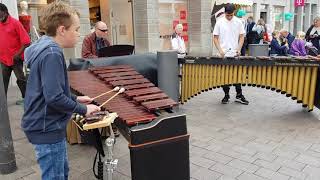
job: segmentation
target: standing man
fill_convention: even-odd
[[[8,86],[12,71],[14,72],[17,79],[17,84],[21,92],[23,99],[25,95],[26,83],[26,79],[23,72],[23,54],[24,50],[30,43],[30,38],[28,34],[20,22],[9,15],[7,7],[4,4],[0,3],[0,61],[2,69],[3,78],[5,89],[7,95]],[[23,101],[18,101],[17,103],[18,105],[23,103]]]
[[[242,46],[244,41],[244,36],[245,32],[244,27],[241,21],[236,17],[234,17],[235,7],[233,4],[227,4],[225,7],[225,17],[218,20],[214,28],[213,34],[214,38],[213,38],[215,46],[218,50],[221,57],[230,57],[239,56],[241,51]],[[242,93],[241,84],[235,84],[237,94],[236,97],[236,101],[243,104],[248,105],[249,103],[245,98]],[[223,88],[225,95],[222,101],[223,104],[227,104],[230,98],[229,94],[230,86],[228,85],[224,85]]]
[[[92,33],[91,33],[84,38],[82,46],[82,57],[85,58],[98,58],[98,53],[99,49],[104,48],[102,47],[107,47],[111,45],[109,41],[107,39],[108,32],[108,28],[106,24],[104,22],[100,21],[96,23],[95,27],[95,31]]]
[[[255,22],[253,21],[253,17],[251,16],[250,15],[247,19],[247,21],[245,27],[246,31],[246,35],[247,43],[244,45],[246,45],[246,49],[248,49],[248,44],[253,44],[255,40],[256,36],[256,34],[255,36],[256,32],[252,31],[253,26],[254,28]]]

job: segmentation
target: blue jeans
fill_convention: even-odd
[[[35,150],[37,161],[40,167],[42,174],[42,180],[67,180],[68,178],[69,166],[68,167],[67,148],[66,141],[64,138],[64,140],[54,144],[33,144]]]

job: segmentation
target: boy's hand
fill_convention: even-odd
[[[87,96],[78,96],[77,99],[77,101],[84,104],[88,104],[92,102],[92,98],[91,98]]]
[[[92,114],[92,113],[100,111],[100,107],[97,106],[92,104],[88,104],[90,105],[86,105],[87,109],[86,117],[87,116]]]

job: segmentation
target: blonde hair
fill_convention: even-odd
[[[177,30],[179,27],[182,31],[183,29],[183,25],[182,24],[178,24],[175,26],[175,30]]]
[[[305,38],[305,33],[302,31],[298,31],[296,37],[298,39],[304,40]]]
[[[45,31],[48,36],[56,36],[56,32],[59,26],[63,26],[67,29],[73,24],[72,17],[74,15],[80,16],[79,12],[75,9],[71,7],[67,4],[59,0],[53,2],[49,4],[41,10],[41,12],[40,27]]]
[[[274,37],[279,34],[279,31],[278,30],[274,30],[272,33],[273,38]]]

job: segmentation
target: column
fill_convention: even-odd
[[[303,15],[304,11],[302,6],[298,6],[300,7],[297,7],[297,14],[298,14],[297,18],[297,22],[296,24],[297,28],[297,32],[300,31],[304,30],[303,29]]]
[[[307,5],[306,3],[304,8],[305,12],[305,18],[304,27],[303,31],[306,32],[307,32],[307,31],[311,24],[310,25],[311,19],[311,5],[309,2]]]
[[[29,10],[28,12],[31,17],[32,17],[31,22],[32,20],[32,26],[35,26],[38,30],[39,28],[39,22],[38,18],[40,14],[39,13],[42,7],[44,7],[47,3],[47,1],[45,0],[30,0],[32,1],[28,1]]]
[[[155,52],[160,49],[159,26],[159,13],[158,0],[134,0],[133,3],[134,35],[135,35],[134,39],[135,43],[135,53]]]
[[[17,0],[1,0],[1,2],[7,6],[9,13],[11,16],[18,19],[18,13],[17,4]]]
[[[85,36],[90,33],[90,27],[89,12],[89,8],[88,1],[86,0],[63,0],[71,6],[78,10],[80,14],[80,39],[75,48],[68,48],[64,49],[65,58],[67,61],[71,58],[80,58],[81,56],[82,43]]]
[[[259,3],[254,3],[253,6],[254,7],[253,10],[253,14],[254,22],[257,22],[260,18],[260,14],[261,4]]]
[[[211,5],[211,1],[205,0],[189,0],[189,39],[190,45],[189,50],[189,54],[195,56],[210,56],[213,54],[211,53],[216,53],[216,49],[215,52],[213,52],[213,47],[211,28],[211,20],[210,22],[212,6]]]

